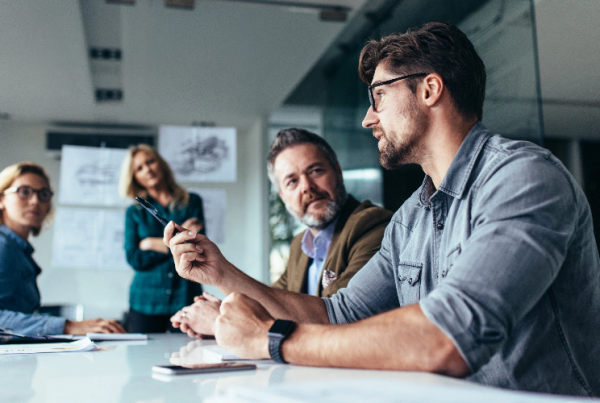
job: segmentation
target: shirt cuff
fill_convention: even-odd
[[[438,289],[419,301],[420,308],[426,317],[433,323],[447,336],[452,340],[455,346],[469,367],[471,373],[475,373],[490,360],[502,343],[503,337],[493,337],[493,340],[486,340],[487,336],[475,334],[471,328],[475,315],[460,297],[447,294],[442,292]]]
[[[67,319],[61,317],[49,316],[45,324],[43,334],[46,335],[55,335],[64,334],[64,327]]]

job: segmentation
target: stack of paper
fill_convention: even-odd
[[[0,354],[22,354],[45,353],[68,352],[77,352],[88,351],[96,349],[98,347],[87,337],[83,338],[83,339],[75,341],[60,343],[46,343],[24,344],[20,344],[0,345]]]

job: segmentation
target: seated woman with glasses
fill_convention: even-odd
[[[51,334],[85,334],[89,332],[124,333],[123,328],[114,320],[95,319],[82,321],[72,321],[57,317],[39,315],[33,314],[40,306],[40,296],[36,280],[41,270],[31,256],[34,250],[28,240],[30,234],[37,236],[41,230],[43,222],[48,218],[52,209],[52,192],[48,175],[42,167],[30,162],[23,162],[6,167],[0,174],[0,328],[24,335]]]

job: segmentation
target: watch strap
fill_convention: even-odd
[[[290,335],[295,327],[295,323],[291,321],[283,320],[276,320],[272,327],[268,333],[269,342],[268,343],[269,353],[271,357],[275,362],[287,364],[287,362],[283,358],[281,352],[281,345],[286,338]],[[274,328],[281,327],[282,324],[286,329],[283,333],[275,332],[273,330]]]

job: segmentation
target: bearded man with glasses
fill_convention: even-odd
[[[566,169],[549,151],[528,142],[509,140],[491,132],[481,123],[485,93],[486,68],[466,35],[450,23],[428,23],[414,30],[369,42],[361,51],[359,74],[369,86],[370,106],[362,123],[377,138],[381,164],[389,170],[406,163],[418,163],[426,174],[422,186],[398,209],[387,228],[380,251],[355,275],[346,288],[330,298],[319,298],[269,289],[254,282],[226,261],[216,246],[203,237],[185,231],[172,238],[173,225],[165,230],[181,276],[216,286],[229,296],[224,300],[215,326],[218,344],[240,356],[253,359],[268,358],[302,365],[433,372],[467,379],[495,387],[567,395],[600,396],[600,265],[589,206],[582,190]]]

